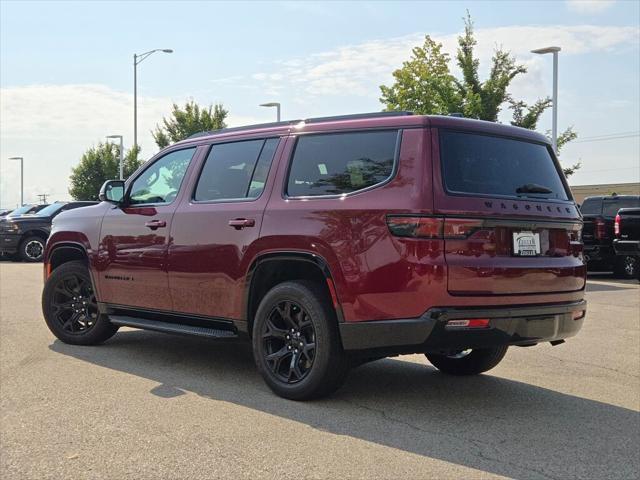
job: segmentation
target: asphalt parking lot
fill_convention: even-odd
[[[82,478],[153,478],[160,479],[205,478],[365,478],[400,479],[485,478],[562,479],[566,478],[625,479],[640,477],[640,290],[637,282],[624,282],[601,276],[591,278],[588,287],[589,314],[581,334],[563,345],[511,349],[502,363],[488,374],[472,378],[452,378],[438,373],[419,355],[377,361],[354,370],[344,386],[333,398],[307,403],[288,402],[271,393],[254,369],[248,344],[224,343],[125,329],[101,347],[80,347],[61,344],[46,328],[40,311],[41,265],[0,262],[0,315],[1,479]]]

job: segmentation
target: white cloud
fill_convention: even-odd
[[[566,0],[566,4],[568,9],[573,12],[581,14],[595,14],[600,13],[612,7],[616,0]]]
[[[50,200],[61,200],[69,198],[67,190],[69,174],[87,148],[105,141],[105,135],[120,134],[124,136],[125,148],[129,148],[133,142],[133,96],[99,84],[83,84],[79,85],[35,85],[20,87],[9,87],[0,89],[0,118],[2,126],[0,133],[0,206],[15,206],[19,199],[19,162],[5,160],[14,155],[24,156],[24,174],[25,202],[36,201],[39,193],[51,194]],[[160,120],[169,113],[174,99],[159,97],[138,97],[138,141],[142,148],[143,158],[149,158],[158,151],[150,132]],[[227,123],[231,126],[260,122],[256,117],[230,115]],[[175,102],[182,103],[186,98],[178,98]]]
[[[378,97],[379,93],[378,85],[391,81],[391,73],[410,57],[412,48],[422,43],[424,35],[417,33],[401,37],[367,42],[318,53],[302,58],[287,59],[278,63],[279,72],[261,72],[253,75],[253,80],[262,83],[262,87],[276,92],[284,90],[297,91],[304,97],[339,95]],[[561,45],[563,55],[582,54],[594,52],[609,51],[621,47],[637,45],[640,32],[638,27],[581,25],[572,26],[557,25],[553,26],[512,26],[476,30],[477,45],[476,53],[484,68],[488,68],[488,62],[498,45],[510,50],[519,60],[530,68],[530,74],[517,80],[513,87],[526,91],[540,84],[535,71],[540,69],[542,59],[529,53],[531,49],[549,45]],[[457,46],[457,34],[441,35],[435,34],[432,38],[444,44],[444,50],[454,56]],[[455,71],[455,62],[451,61],[451,67]]]

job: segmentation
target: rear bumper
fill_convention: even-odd
[[[340,331],[344,349],[350,351],[368,351],[372,353],[389,354],[428,352],[442,352],[472,348],[482,348],[504,345],[532,345],[542,342],[561,340],[575,335],[582,326],[585,316],[574,320],[574,312],[582,311],[586,313],[586,300],[577,302],[560,304],[517,307],[483,308],[432,308],[419,318],[346,323],[340,323]],[[490,318],[489,328],[478,329],[468,328],[450,328],[445,325],[450,319]]]
[[[626,240],[614,240],[614,248],[617,255],[629,255],[636,256],[640,255],[640,241]]]
[[[13,254],[17,252],[18,250],[20,239],[20,235],[10,234],[0,234],[0,253]]]

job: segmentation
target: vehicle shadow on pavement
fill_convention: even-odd
[[[638,428],[640,417],[635,411],[487,374],[464,378],[441,375],[429,365],[390,359],[381,360],[362,366],[353,371],[343,388],[330,398],[312,402],[295,402],[282,399],[270,392],[255,369],[249,345],[238,341],[220,342],[148,332],[125,330],[100,347],[82,347],[63,344],[57,340],[49,347],[53,351],[101,366],[158,382],[149,394],[169,399],[190,392],[215,400],[228,402],[305,424],[317,429],[366,441],[512,478],[632,478],[638,475]]]

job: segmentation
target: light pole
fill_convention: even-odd
[[[23,157],[19,157],[18,156],[14,157],[10,157],[9,160],[19,160],[20,162],[20,187],[21,191],[20,196],[20,206],[24,205],[24,200],[23,177],[24,179],[23,172],[24,174],[23,167]]]
[[[537,54],[544,54],[553,53],[553,83],[552,106],[552,144],[554,152],[557,154],[557,120],[558,110],[557,106],[558,94],[558,52],[562,50],[560,47],[552,46],[533,50],[530,52]]]
[[[137,83],[137,65],[154,53],[160,51],[166,53],[173,53],[173,49],[156,49],[149,51],[142,54],[134,54],[134,141],[133,143],[134,149],[137,149]]]
[[[277,121],[280,122],[281,120],[281,104],[278,102],[270,102],[268,103],[260,104],[260,106],[265,107],[276,107]]]
[[[123,181],[123,136],[121,135],[110,135],[105,138],[110,139],[116,139],[116,138],[120,140],[119,155],[119,179]]]

